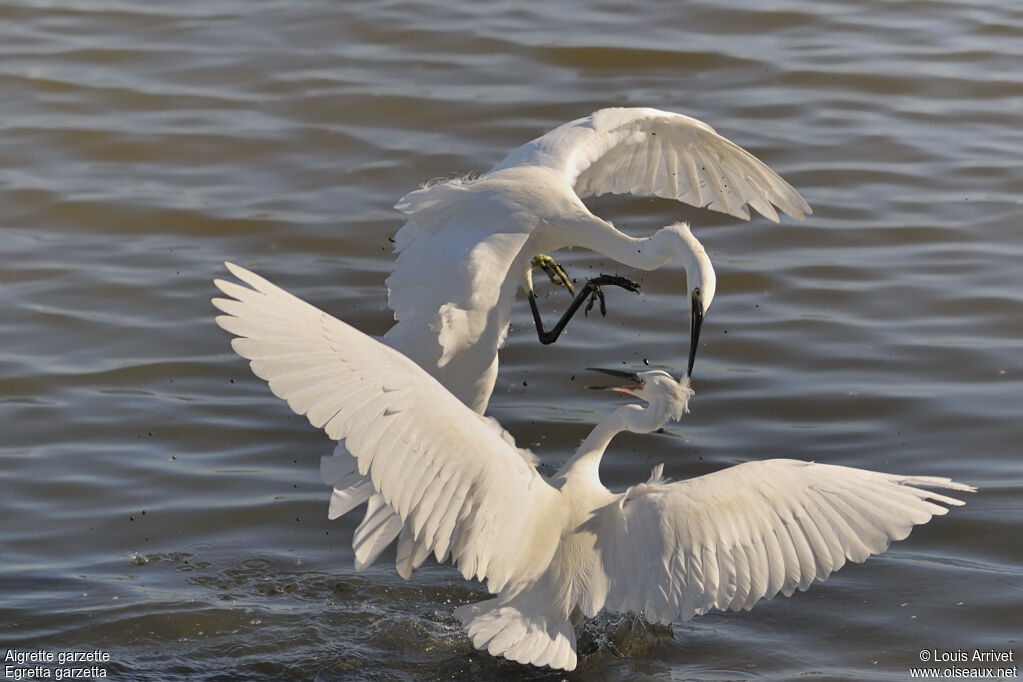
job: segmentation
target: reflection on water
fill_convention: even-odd
[[[634,235],[686,218],[714,257],[720,284],[703,332],[691,415],[661,434],[622,437],[610,449],[601,473],[612,488],[644,480],[656,461],[674,478],[698,475],[750,459],[788,456],[901,473],[949,476],[981,487],[966,503],[862,566],[851,566],[804,594],[760,604],[749,614],[711,614],[664,632],[625,620],[584,627],[589,642],[575,678],[587,680],[772,678],[904,679],[921,649],[1018,648],[1021,570],[1020,529],[1020,350],[1019,223],[1023,148],[1020,10],[1002,5],[784,2],[763,10],[725,1],[617,7],[571,2],[532,7],[462,3],[188,2],[155,6],[129,2],[0,2],[0,200],[0,333],[0,416],[5,428],[0,450],[0,644],[9,649],[107,650],[109,676],[127,679],[557,679],[474,651],[451,616],[454,607],[484,595],[448,567],[427,567],[406,584],[385,563],[362,575],[352,572],[351,521],[329,522],[316,462],[331,444],[272,397],[233,354],[208,302],[224,259],[238,261],[372,334],[390,327],[384,284],[398,221],[392,202],[423,181],[489,168],[509,150],[564,121],[607,105],[648,105],[695,115],[754,152],[800,189],[816,210],[806,223],[745,222],[663,201],[601,197],[590,206]],[[551,467],[561,463],[610,403],[581,389],[584,366],[681,364],[686,331],[679,270],[629,275],[643,285],[640,297],[608,295],[609,317],[580,319],[555,346],[539,348],[520,299],[490,411]],[[558,257],[575,277],[616,268],[582,250]],[[567,297],[551,290],[541,302],[554,315]]]

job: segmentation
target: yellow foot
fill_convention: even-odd
[[[543,269],[550,279],[553,284],[565,286],[571,294],[574,294],[574,287],[562,267],[551,257],[545,254],[538,254],[532,258],[532,267]]]

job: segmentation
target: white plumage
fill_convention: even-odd
[[[682,115],[649,108],[608,108],[560,126],[512,152],[493,169],[475,179],[459,179],[430,185],[405,195],[395,206],[409,218],[396,237],[397,264],[387,282],[390,303],[398,323],[386,336],[428,360],[420,363],[439,379],[475,410],[486,403],[493,385],[498,348],[506,333],[518,281],[531,293],[531,260],[538,254],[580,245],[626,266],[648,271],[676,262],[686,269],[689,293],[701,289],[704,309],[709,308],[717,283],[702,247],[685,225],[671,225],[644,239],[630,237],[589,211],[581,200],[587,196],[611,193],[668,198],[749,219],[748,204],[773,221],[779,221],[775,207],[799,220],[813,211],[799,193],[763,163],[698,120]]]
[[[703,314],[709,309],[716,290],[716,277],[703,247],[685,224],[668,225],[649,237],[632,238],[589,211],[580,199],[593,195],[620,193],[668,198],[749,219],[748,204],[773,221],[779,221],[775,207],[799,220],[812,211],[803,198],[770,168],[695,118],[649,108],[608,108],[560,126],[516,150],[483,176],[437,183],[409,193],[395,205],[408,219],[396,236],[397,263],[387,282],[389,303],[397,321],[382,340],[415,361],[469,407],[483,414],[496,382],[499,349],[504,343],[520,281],[533,305],[532,260],[536,255],[574,246],[586,247],[628,267],[651,271],[672,262],[682,265],[686,273],[690,336],[690,369],[694,361]],[[356,566],[365,568],[390,543],[400,528],[380,501],[372,505],[356,540]],[[354,507],[364,488],[339,494]],[[398,566],[404,576],[411,570],[414,562]]]
[[[629,194],[667,198],[749,219],[747,204],[775,223],[780,219],[772,204],[798,220],[813,211],[793,188],[752,155],[720,135],[706,123],[684,115],[650,108],[608,108],[563,125],[509,154],[490,173],[516,167],[547,167],[559,172],[581,198],[606,194]]]
[[[647,403],[621,406],[598,423],[574,455],[553,477],[544,479],[493,424],[470,409],[409,358],[293,296],[247,270],[228,264],[229,270],[249,287],[217,279],[216,285],[231,299],[215,298],[219,325],[236,336],[231,345],[290,407],[335,439],[343,439],[357,466],[413,535],[418,549],[452,561],[465,578],[481,578],[496,598],[456,610],[475,646],[519,662],[570,670],[576,666],[575,638],[569,618],[576,609],[591,617],[601,609],[637,612],[649,621],[667,623],[716,609],[749,609],[757,600],[805,588],[851,561],[861,561],[907,535],[912,527],[963,502],[917,486],[973,490],[946,478],[900,476],[786,459],[747,463],[697,478],[669,484],[656,468],[651,480],[613,494],[599,482],[599,460],[613,436],[623,430],[647,433],[684,414],[693,391],[659,369],[640,374],[640,385],[624,389]],[[324,476],[346,482],[352,471],[325,457]]]

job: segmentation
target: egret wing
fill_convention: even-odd
[[[268,382],[272,392],[334,439],[344,439],[362,474],[369,474],[375,489],[413,530],[416,539],[441,558],[449,552],[464,576],[486,578],[490,589],[497,592],[507,583],[543,570],[555,550],[556,538],[547,539],[545,518],[557,493],[493,426],[458,400],[409,358],[244,269],[227,263],[230,273],[250,286],[217,279],[216,286],[230,298],[215,298],[213,304],[224,313],[215,319],[221,327],[238,337],[232,340],[233,349],[248,360],[254,373]]]
[[[484,411],[492,391],[496,374],[497,350],[503,343],[510,319],[511,306],[497,305],[508,282],[514,287],[516,279],[509,275],[534,226],[502,205],[468,193],[459,181],[431,186],[408,195],[424,195],[416,201],[402,200],[410,217],[395,237],[396,263],[387,281],[388,301],[398,323],[385,334],[385,342],[405,354],[438,378],[454,395],[480,413]]]
[[[801,220],[813,210],[794,188],[766,165],[751,154],[720,135],[709,125],[691,117],[650,108],[607,108],[563,125],[512,152],[494,170],[520,165],[541,165],[554,168],[563,173],[581,198],[610,193],[667,198],[749,219],[747,204],[775,223],[779,219],[775,207],[790,216]]]
[[[905,538],[913,527],[947,511],[946,505],[962,505],[962,501],[916,486],[974,490],[945,478],[898,476],[839,466],[780,459],[746,463],[694,479],[668,484],[655,481],[633,487],[617,501],[599,510],[590,522],[597,537],[597,550],[604,573],[605,607],[613,611],[636,611],[652,622],[684,620],[712,609],[727,610],[749,609],[760,599],[805,589],[815,580],[823,580],[849,560],[859,562],[886,549],[891,541]]]

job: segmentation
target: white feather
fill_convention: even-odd
[[[610,108],[560,126],[513,152],[487,174],[434,182],[403,197],[395,205],[408,219],[395,238],[396,264],[386,283],[396,322],[382,340],[412,359],[473,410],[484,413],[496,380],[499,348],[505,343],[519,280],[531,291],[530,261],[539,253],[580,245],[626,266],[649,270],[674,262],[686,269],[689,288],[700,287],[706,309],[710,307],[715,287],[712,264],[689,230],[670,225],[649,237],[631,238],[588,211],[579,198],[611,192],[670,198],[749,219],[748,204],[773,221],[779,220],[773,205],[799,219],[811,210],[796,191],[763,163],[717,133],[710,126],[686,116],[647,108]],[[291,395],[292,406],[299,411],[319,399],[319,385],[310,385],[307,392]],[[291,394],[290,385],[277,383],[272,390]],[[317,422],[331,418],[327,413],[311,413]],[[381,537],[372,546],[384,548],[389,538]],[[274,334],[266,334],[266,343],[277,343]],[[381,533],[395,526],[380,524]],[[246,355],[244,343],[237,350]]]
[[[542,166],[558,170],[581,197],[611,193],[624,193],[673,199],[748,219],[747,203],[776,223],[778,219],[772,203],[788,215],[801,219],[812,212],[805,200],[787,183],[755,157],[720,135],[705,123],[684,115],[647,108],[609,108],[561,126],[511,153],[490,172],[520,166]]]
[[[710,608],[725,609],[750,608],[757,600],[805,588],[840,568],[849,559],[857,562],[886,549],[891,540],[903,539],[911,527],[947,510],[933,502],[951,505],[963,504],[954,498],[912,487],[918,485],[966,490],[973,489],[943,478],[897,476],[837,466],[790,460],[769,460],[744,464],[695,479],[656,486],[623,506],[615,503],[595,512],[594,525],[600,529],[646,528],[661,531],[653,537],[620,530],[602,540],[601,562],[616,586],[633,570],[633,558],[640,555],[655,564],[673,565],[649,588],[657,593],[673,595],[669,610],[673,619],[688,619]],[[622,611],[653,611],[648,616],[662,614],[625,589],[616,589],[608,596],[606,608]],[[707,552],[711,547],[718,558],[716,569],[707,574]],[[892,500],[892,505],[869,507],[863,497]],[[676,556],[686,557],[684,562],[670,562]],[[702,562],[703,574],[694,569]]]
[[[357,564],[362,568],[400,530],[398,568],[405,576],[432,551],[440,560],[449,554],[465,578],[479,577],[498,598],[457,610],[475,646],[514,660],[568,670],[577,664],[570,616],[576,608],[591,616],[601,609],[638,612],[651,622],[671,623],[715,609],[748,609],[760,599],[805,588],[840,568],[847,560],[862,561],[960,500],[918,486],[968,491],[973,489],[945,478],[900,476],[793,460],[750,462],[694,479],[666,483],[656,467],[648,481],[615,495],[600,483],[599,462],[609,441],[622,430],[649,433],[687,412],[692,390],[660,369],[641,373],[642,387],[632,393],[646,405],[627,404],[601,419],[573,456],[551,479],[544,479],[502,431],[467,407],[410,359],[236,265],[228,268],[252,289],[216,282],[236,303],[216,299],[219,325],[247,339],[240,346],[274,391],[334,437],[345,439],[348,450],[380,496],[371,497],[367,517],[356,533]],[[324,479],[335,484],[351,482],[352,468],[334,456],[320,463]],[[336,492],[332,510],[346,510],[357,496],[370,496],[365,481]]]

